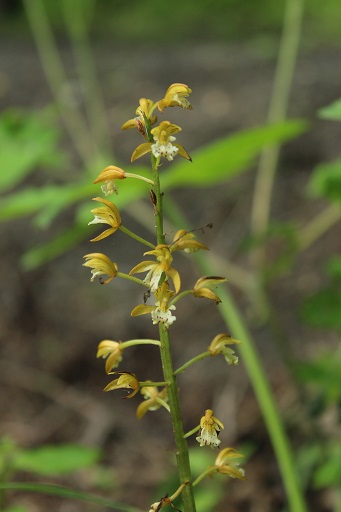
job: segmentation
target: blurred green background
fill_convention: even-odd
[[[143,508],[165,493],[175,469],[171,462],[172,436],[166,412],[149,413],[140,423],[134,418],[137,401],[120,401],[118,395],[101,393],[108,380],[95,356],[98,342],[106,338],[115,340],[155,336],[155,329],[146,318],[130,319],[130,310],[144,298],[138,289],[116,280],[104,287],[89,282],[90,273],[81,266],[83,255],[95,250],[89,241],[95,231],[88,228],[92,197],[100,192],[91,182],[106,165],[115,164],[133,172],[146,171],[148,158],[130,165],[130,155],[140,141],[135,133],[120,132],[120,125],[133,116],[140,97],[160,99],[173,81],[187,83],[193,90],[191,112],[169,109],[169,119],[184,128],[178,139],[193,157],[193,164],[178,162],[162,166],[168,185],[167,228],[170,240],[181,211],[217,260],[230,282],[229,288],[253,336],[296,456],[295,461],[310,511],[341,511],[340,482],[340,328],[341,280],[339,210],[341,198],[340,117],[334,112],[321,118],[317,112],[340,97],[341,63],[339,0],[305,2],[298,55],[286,115],[291,121],[274,129],[265,128],[287,3],[281,0],[161,1],[48,0],[0,1],[0,6],[0,283],[0,389],[1,480],[5,481],[11,471],[17,480],[47,480],[107,495]],[[209,481],[200,492],[198,511],[252,510],[266,512],[289,510],[273,448],[241,354],[239,367],[230,369],[222,362],[209,362],[179,377],[187,430],[194,427],[205,408],[211,408],[224,423],[223,444],[236,446],[247,454],[247,482]],[[189,300],[174,325],[174,357],[177,367],[207,347],[214,335],[227,329],[216,307]],[[262,147],[278,142],[282,144],[273,191],[268,231],[257,238],[250,227],[250,209],[255,196],[255,176]],[[117,200],[125,225],[151,240],[152,213],[142,188],[122,184]],[[33,463],[29,452],[21,454],[8,472],[8,453],[68,443],[100,448],[102,455],[84,452],[80,463],[68,464],[75,452],[62,450],[54,471]],[[45,496],[19,493],[0,498],[4,510],[36,511],[48,507],[61,512],[99,509]],[[109,255],[125,273],[141,259],[140,248],[120,234],[94,248]],[[152,348],[128,352],[123,368],[146,378],[161,379],[158,357]],[[200,275],[189,259],[179,259],[186,286],[190,286]],[[214,459],[193,446],[193,466],[198,473]],[[251,255],[259,246],[265,250],[265,265],[254,269]],[[199,230],[213,222],[213,230]]]

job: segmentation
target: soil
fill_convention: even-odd
[[[140,421],[134,416],[139,399],[121,400],[116,393],[102,393],[108,381],[102,362],[95,359],[97,343],[103,339],[128,339],[157,336],[155,329],[145,317],[131,319],[128,312],[144,298],[133,285],[115,280],[107,286],[89,282],[89,273],[81,267],[82,256],[92,250],[88,239],[66,254],[32,272],[23,272],[19,257],[34,244],[41,243],[70,225],[73,213],[68,211],[46,232],[37,230],[28,218],[0,224],[1,259],[0,264],[1,298],[0,435],[11,437],[19,446],[28,447],[59,443],[78,443],[101,446],[103,470],[84,471],[57,481],[68,486],[104,494],[147,510],[149,504],[174,489],[168,487],[169,474],[174,475],[174,447],[167,411],[150,412]],[[129,133],[119,133],[120,124],[133,115],[137,97],[159,98],[171,82],[189,83],[193,91],[192,99],[193,112],[174,111],[173,119],[183,127],[182,141],[189,152],[219,137],[256,126],[265,121],[274,72],[274,59],[243,45],[205,45],[182,48],[132,47],[113,46],[102,43],[93,46],[100,84],[103,88],[114,150],[119,162],[128,162],[136,139]],[[214,512],[279,512],[287,509],[283,484],[264,422],[242,361],[237,368],[226,367],[223,361],[205,361],[179,378],[186,431],[194,427],[205,409],[211,408],[226,426],[221,435],[222,445],[234,446],[250,455],[245,464],[248,478],[245,482],[231,481],[224,483],[224,493]],[[311,400],[309,393],[295,382],[285,359],[304,360],[337,346],[339,339],[335,332],[312,329],[300,322],[298,312],[303,299],[321,288],[325,281],[323,266],[328,257],[341,251],[339,225],[329,230],[319,241],[297,259],[288,272],[270,286],[269,296],[277,315],[286,350],[277,345],[270,324],[259,321],[254,307],[235,287],[229,286],[254,337],[295,452],[312,441],[308,408],[303,405]],[[285,145],[281,153],[272,208],[272,218],[282,221],[294,220],[302,226],[326,206],[325,201],[307,199],[305,187],[314,166],[339,156],[341,124],[317,120],[316,111],[339,97],[341,48],[316,48],[299,56],[288,115],[310,119],[311,127],[308,133]],[[241,245],[249,233],[249,215],[255,172],[247,172],[223,187],[206,190],[188,189],[176,192],[176,200],[185,207],[194,228],[213,222],[213,230],[205,230],[201,239],[222,257],[245,267],[249,264]],[[17,106],[38,111],[53,101],[35,47],[31,41],[3,40],[0,82],[0,109]],[[174,360],[176,367],[206,348],[213,337],[226,329],[214,304],[189,299],[179,313],[172,332]],[[123,369],[154,380],[162,380],[156,349],[133,348],[125,355]],[[57,512],[93,511],[98,507],[27,494],[14,494],[11,503],[23,504],[29,512],[51,509]],[[103,243],[101,249],[128,269],[142,259],[137,248],[119,233],[113,242]],[[310,512],[328,512],[334,510],[334,493],[329,489],[316,490],[308,480],[306,496]],[[76,81],[76,71],[68,46],[61,41],[62,58],[68,70],[69,80],[63,92],[71,90],[73,99],[83,102]],[[319,441],[327,439],[337,430],[337,420],[329,410],[330,421],[316,423]],[[185,281],[189,284],[199,277],[189,260],[179,257]],[[77,155],[71,147],[70,181],[81,172]],[[45,184],[46,175],[39,169],[32,177],[32,183]],[[130,229],[140,228],[127,209],[127,224]],[[32,475],[20,474],[15,478],[32,480]],[[66,135],[63,144],[68,148],[70,143]]]

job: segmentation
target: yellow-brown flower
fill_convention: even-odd
[[[159,244],[154,250],[145,252],[144,255],[150,254],[155,256],[158,262],[150,261],[150,260],[142,262],[135,266],[129,273],[130,275],[137,273],[148,271],[148,273],[143,282],[150,287],[151,291],[156,291],[159,286],[159,283],[163,273],[172,280],[176,293],[180,291],[181,282],[179,273],[173,268],[170,266],[173,259],[169,247],[163,244]]]
[[[163,406],[169,411],[169,407],[167,403],[167,392],[165,387],[159,392],[157,386],[143,386],[140,391],[146,400],[140,404],[137,409],[136,415],[140,419],[146,414],[148,410],[153,411],[158,409]]]
[[[237,478],[245,481],[245,471],[241,468],[238,467],[239,463],[235,462],[235,458],[236,459],[243,457],[243,455],[239,453],[233,448],[224,448],[218,455],[215,462],[215,472],[228,475],[233,478]]]
[[[113,191],[116,195],[118,192],[115,182],[116,179],[122,180],[126,178],[133,178],[138,179],[144,181],[153,186],[154,186],[154,182],[146,177],[131,173],[127,172],[116,166],[110,165],[105,168],[98,176],[94,181],[94,185],[103,181],[105,183],[101,186],[102,192],[106,195],[110,195]]]
[[[182,108],[188,109],[192,109],[192,106],[187,99],[187,98],[192,91],[187,85],[180,83],[175,83],[170,86],[166,92],[165,97],[161,100],[158,101],[158,109],[163,113],[164,108],[178,106]]]
[[[173,143],[176,139],[173,134],[182,130],[179,126],[172,124],[168,121],[162,121],[159,126],[155,127],[151,131],[155,143],[150,142],[144,143],[138,146],[132,154],[131,161],[133,161],[148,153],[152,152],[155,158],[165,157],[168,161],[172,161],[177,154],[186,159],[191,160],[191,158],[183,146],[177,143]]]
[[[122,360],[122,356],[123,350],[120,348],[121,342],[119,342],[108,340],[104,340],[99,343],[97,351],[97,358],[103,357],[102,358],[106,359],[105,368],[107,374],[109,374],[113,369],[117,367]]]
[[[129,120],[123,124],[121,128],[122,130],[134,128],[138,129],[142,135],[146,135],[145,128],[145,118],[149,119],[151,126],[157,122],[157,117],[152,115],[154,104],[152,100],[144,98],[139,99],[139,106],[136,110],[137,117]]]
[[[92,274],[91,281],[93,282],[96,277],[103,275],[108,275],[108,278],[104,281],[100,280],[101,284],[106,284],[110,282],[117,274],[117,267],[116,263],[112,262],[107,256],[101,253],[91,253],[84,256],[84,258],[86,261],[83,266],[92,268],[91,272]]]
[[[169,285],[164,281],[161,286],[155,291],[155,296],[157,300],[154,306],[144,305],[146,304],[141,304],[135,307],[131,313],[131,316],[139,316],[145,314],[151,314],[152,320],[154,325],[160,323],[164,324],[166,328],[173,324],[176,319],[176,317],[171,313],[177,308],[173,305],[169,305],[169,303],[174,294],[170,289],[169,291]]]
[[[213,411],[209,409],[205,411],[205,415],[201,418],[200,423],[200,433],[196,440],[200,443],[200,447],[207,445],[211,447],[212,449],[219,446],[221,442],[218,438],[218,435],[221,429],[224,429],[224,425],[218,419],[213,416]]]
[[[234,365],[238,364],[238,358],[235,354],[234,350],[233,350],[226,345],[238,344],[241,342],[233,338],[227,334],[218,334],[212,341],[208,349],[212,356],[216,356],[216,355],[220,354],[224,355],[225,359],[228,364],[234,364]]]
[[[104,389],[105,393],[106,392],[118,389],[124,389],[131,390],[133,391],[126,396],[120,398],[131,398],[138,392],[140,388],[140,384],[135,374],[128,372],[121,372],[117,371],[111,373],[115,374],[119,374],[121,376],[116,379],[108,384]]]
[[[170,252],[174,252],[178,250],[183,250],[188,253],[196,252],[196,251],[201,249],[208,250],[207,246],[197,241],[195,235],[192,233],[182,229],[177,231],[170,246]]]
[[[221,302],[220,298],[210,289],[213,287],[226,281],[226,279],[222,277],[212,276],[204,276],[197,281],[194,287],[193,293],[195,297],[200,297],[198,298],[204,297],[208,299],[214,300],[217,304]]]
[[[98,207],[90,211],[94,214],[94,220],[87,224],[99,224],[97,223],[107,224],[111,227],[93,239],[91,239],[92,242],[99,241],[109,236],[118,230],[121,225],[121,217],[119,211],[115,205],[111,202],[103,198],[97,197],[92,199],[101,203],[105,206]]]

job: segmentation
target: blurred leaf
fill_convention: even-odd
[[[337,256],[330,259],[327,263],[327,270],[329,275],[336,278],[341,278],[341,257]]]
[[[301,307],[300,315],[303,321],[312,327],[332,329],[341,329],[341,282],[337,281],[328,287],[320,291],[314,295],[306,299]]]
[[[64,208],[81,199],[88,197],[96,191],[95,186],[91,183],[75,183],[61,186],[55,185],[33,188],[28,188],[5,197],[1,200],[0,209],[0,220],[7,220],[24,216],[43,210],[40,219],[39,224],[45,227],[52,218],[51,213],[51,208],[54,214]]]
[[[321,464],[316,471],[314,475],[314,487],[319,488],[334,486],[339,486],[341,483],[341,445],[340,441],[335,441],[330,443],[327,450],[324,450],[324,460]]]
[[[14,505],[4,509],[3,512],[26,512],[29,510],[26,507]]]
[[[42,115],[24,113],[17,110],[8,110],[0,119],[0,145],[1,149],[0,158],[1,173],[0,174],[0,189],[3,193],[16,185],[36,167],[41,164],[50,165],[55,165],[61,162],[61,150],[56,148],[59,137],[59,133],[55,126]]]
[[[21,259],[21,264],[25,270],[32,270],[53,259],[67,252],[84,239],[86,233],[89,233],[90,230],[86,224],[84,226],[76,225],[65,231],[51,241],[34,247],[23,255]]]
[[[337,121],[341,121],[341,98],[340,98],[326,107],[322,107],[324,108],[318,110],[319,117],[325,119]]]
[[[264,147],[284,142],[297,136],[307,130],[307,123],[301,120],[293,120],[273,125],[260,127],[232,135],[214,142],[194,152],[192,163],[177,160],[169,171],[162,174],[162,185],[164,189],[172,187],[182,186],[201,187],[212,186],[227,181],[237,174],[247,169],[252,163],[254,159]]]
[[[309,194],[313,197],[324,197],[332,201],[341,202],[341,159],[340,159],[333,162],[320,165],[314,169],[313,173],[307,187],[308,194]]]
[[[62,475],[85,468],[94,464],[98,461],[101,452],[96,448],[70,444],[63,445],[47,445],[39,448],[23,450],[17,454],[13,461],[15,470],[27,471],[47,476],[54,475]]]
[[[301,362],[296,365],[297,376],[304,382],[313,385],[321,393],[323,393],[326,403],[337,403],[341,398],[341,350],[337,351],[329,352],[319,356],[316,360],[313,361]]]
[[[57,485],[21,482],[14,482],[12,483],[0,483],[0,490],[12,490],[28,492],[33,492],[41,494],[55,495],[62,498],[73,499],[99,505],[100,506],[109,508],[117,511],[128,512],[142,512],[140,509],[105,498],[101,497],[81,491],[78,491]]]

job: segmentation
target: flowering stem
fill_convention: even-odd
[[[167,393],[173,430],[174,437],[176,445],[176,455],[179,478],[181,483],[188,482],[182,492],[182,498],[185,512],[196,512],[192,483],[192,479],[187,442],[184,438],[184,430],[178,390],[176,379],[173,369],[173,364],[170,343],[169,331],[164,324],[159,323],[159,332],[161,345],[160,351],[164,378],[167,384]],[[153,200],[155,219],[157,244],[165,244],[165,236],[163,230],[163,221],[162,198],[158,169],[159,163],[159,159],[151,155],[151,159],[154,183],[153,192],[154,202]],[[146,123],[147,134],[150,133],[150,122]]]
[[[202,353],[189,360],[189,361],[180,367],[176,370],[175,369],[174,375],[178,375],[178,374],[183,372],[184,371],[190,366],[196,362],[201,360],[207,357],[212,356],[211,352],[207,351],[207,352]]]
[[[187,443],[184,437],[184,431],[178,391],[176,380],[173,370],[173,366],[170,345],[169,333],[166,327],[160,323],[159,327],[161,346],[161,357],[164,377],[167,383],[167,392],[174,435],[176,446],[176,456],[180,482],[188,481],[189,483],[183,490],[182,496],[185,512],[196,512],[192,485],[191,483],[192,479],[189,460],[188,448]]]
[[[119,228],[120,230],[132,238],[141,243],[153,249],[155,249],[155,246],[151,243],[134,233],[127,228],[121,225]]]

